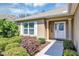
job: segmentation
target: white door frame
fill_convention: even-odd
[[[54,22],[54,37],[55,39],[66,39],[66,21],[59,21],[59,22]],[[64,23],[64,30],[59,32],[59,25],[60,23]],[[57,25],[55,25],[56,23]],[[55,26],[57,26],[55,27]],[[57,27],[57,28],[56,27]]]

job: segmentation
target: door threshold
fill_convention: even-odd
[[[66,40],[65,39],[53,38],[55,40],[62,41]]]

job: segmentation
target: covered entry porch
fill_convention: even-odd
[[[46,20],[46,27],[47,25],[46,32],[47,40],[57,39],[58,40],[67,40],[65,39],[69,40],[72,40],[72,31],[73,33],[72,27],[73,29],[72,24],[73,22],[72,17],[61,17],[57,18],[53,18]]]

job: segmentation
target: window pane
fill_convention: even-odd
[[[24,29],[24,34],[28,34],[28,29]]]
[[[32,22],[33,23],[29,23],[29,28],[34,28],[34,23]]]
[[[59,30],[62,31],[64,30],[64,23],[60,23],[59,26]]]
[[[34,34],[34,29],[29,29],[29,34],[33,34],[32,35]]]
[[[24,28],[28,28],[28,23],[24,23]]]

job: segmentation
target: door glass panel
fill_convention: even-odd
[[[64,23],[59,23],[59,30],[62,31],[64,30]]]

